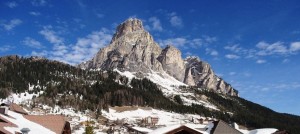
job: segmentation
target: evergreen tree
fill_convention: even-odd
[[[85,132],[85,134],[94,134],[94,129],[92,125],[91,127],[89,120],[86,125]]]

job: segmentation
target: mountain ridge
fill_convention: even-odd
[[[84,111],[88,109],[98,114],[101,109],[107,110],[109,106],[145,106],[184,114],[188,113],[192,113],[207,117],[215,117],[223,120],[227,122],[235,122],[242,124],[248,128],[266,128],[274,127],[280,130],[287,130],[292,133],[299,132],[300,117],[295,115],[279,113],[260,105],[236,96],[230,96],[190,86],[186,87],[182,86],[179,90],[175,90],[175,96],[166,96],[158,85],[147,79],[140,79],[132,78],[129,85],[125,84],[129,82],[128,78],[122,76],[114,71],[84,70],[64,63],[46,59],[38,60],[31,57],[27,58],[16,56],[9,56],[5,57],[0,57],[0,98],[4,99],[13,94],[19,101],[20,99],[18,96],[29,98],[22,101],[32,108],[37,107],[41,104],[45,104],[51,107],[59,106],[62,108],[73,108],[79,111]],[[190,97],[194,94],[196,99],[201,99],[197,102],[206,101],[218,108],[212,109],[204,105],[193,103],[189,104],[181,103],[176,98],[180,98],[184,103],[188,97]],[[189,57],[192,59],[198,59],[194,57]]]
[[[211,67],[207,62],[200,60],[200,58],[195,58],[199,60],[189,58],[183,59],[180,50],[171,45],[167,45],[165,48],[161,48],[154,40],[150,33],[144,29],[142,21],[138,19],[134,18],[130,18],[122,23],[117,27],[116,32],[113,37],[109,45],[105,47],[100,49],[96,55],[90,60],[82,63],[78,65],[78,67],[88,69],[94,69],[99,68],[103,70],[112,70],[116,68],[122,71],[139,72],[144,73],[148,73],[153,71],[161,73],[166,73],[178,80],[182,82],[191,86],[196,86],[201,88],[205,88],[228,95],[238,96],[238,91],[233,88],[230,84],[226,82],[215,74]]]

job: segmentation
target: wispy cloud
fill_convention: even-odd
[[[38,41],[32,38],[28,37],[27,37],[21,42],[25,44],[24,45],[31,47],[31,48],[40,49],[44,48],[46,46],[44,46]]]
[[[150,27],[150,30],[161,31],[163,31],[163,28],[162,28],[160,20],[156,17],[151,17],[150,19],[149,17],[149,22],[150,22],[152,27]]]
[[[31,3],[33,6],[45,6],[47,3],[47,1],[45,0],[32,0]]]
[[[10,1],[12,2],[7,2],[6,5],[10,8],[14,8],[18,6],[18,4],[14,1]]]
[[[259,41],[255,46],[255,48],[247,49],[246,49],[242,47],[238,44],[225,46],[224,49],[227,50],[231,52],[239,57],[241,57],[255,59],[257,64],[258,63],[261,64],[266,62],[266,60],[262,60],[259,58],[270,56],[274,56],[274,55],[283,57],[287,57],[296,54],[300,51],[300,42],[285,43],[283,42],[278,41],[273,43],[269,43],[264,41]],[[288,63],[285,61],[283,61],[283,63]],[[231,57],[233,56],[228,56]]]
[[[181,27],[183,27],[183,22],[181,18],[182,17],[180,17],[174,12],[173,12],[169,14],[170,20],[169,20],[172,26],[180,28]]]
[[[287,63],[291,61],[289,59],[285,59],[281,62],[283,63]]]
[[[40,16],[42,14],[39,12],[32,11],[28,13],[31,15],[34,16]]]
[[[5,23],[1,24],[4,28],[5,30],[10,31],[11,30],[22,23],[23,22],[19,19],[14,19],[10,20],[6,25]]]
[[[261,64],[268,62],[265,60],[260,59],[256,61],[256,63]]]
[[[45,57],[48,56],[48,51],[44,50],[43,50],[40,52],[32,51],[31,54],[33,56]]]
[[[109,43],[112,37],[111,32],[106,29],[101,29],[103,30],[93,32],[85,37],[83,38],[78,38],[76,44],[71,47],[71,49],[68,54],[65,55],[66,59],[68,59],[68,62],[72,64],[77,64],[84,61],[91,59],[99,50],[99,49],[103,47]]]
[[[280,54],[280,55],[283,54],[287,54],[289,51],[287,47],[282,43],[284,42],[277,42],[270,44],[263,41],[259,42],[256,46],[259,50],[257,53],[257,55],[263,56],[267,55]]]
[[[238,44],[233,44],[235,45],[229,45],[224,47],[224,49],[229,51],[235,54],[236,55],[242,56],[246,58],[255,58],[256,56],[256,51],[258,50],[252,49],[246,49],[242,47]]]
[[[290,50],[291,52],[295,52],[300,50],[300,42],[292,42],[290,46]]]
[[[215,37],[205,35],[201,37],[203,38],[203,40],[208,44],[209,44],[213,43],[217,41],[217,38]]]
[[[50,43],[54,45],[53,47],[53,51],[50,53],[54,56],[50,58],[52,58],[56,60],[60,60],[62,59],[58,59],[55,57],[59,56],[57,57],[65,55],[68,51],[68,45],[67,47],[64,43],[64,39],[58,35],[56,31],[53,30],[52,26],[44,26],[42,30],[38,32],[40,33],[39,34],[43,35],[46,40],[50,42]],[[63,59],[62,61],[64,61]]]
[[[0,47],[0,52],[6,52],[11,50],[15,47],[11,45],[5,45]]]
[[[240,53],[243,49],[241,47],[240,48],[238,44],[234,44],[236,45],[226,46],[225,45],[224,49],[229,50],[235,53]]]
[[[226,58],[235,60],[240,58],[240,56],[233,54],[228,54],[224,56],[226,57]]]
[[[58,44],[63,44],[63,38],[59,37],[56,32],[52,29],[52,26],[44,26],[42,30],[40,32],[39,30],[39,34],[43,35],[47,41],[48,41],[53,44],[60,45]]]
[[[178,48],[181,47],[185,47],[186,44],[188,44],[188,40],[187,39],[182,37],[177,37],[179,38],[171,38],[164,40],[158,40],[159,44],[162,46],[172,45]]]
[[[162,39],[158,39],[158,43],[163,47],[167,45],[172,45],[178,48],[199,48],[204,46],[209,45],[213,43],[217,40],[216,37],[204,36],[201,37],[203,38],[196,38],[180,37],[174,38]],[[214,54],[216,54],[215,51]]]
[[[34,51],[31,53],[32,55],[45,56],[51,59],[57,60],[68,63],[74,65],[90,59],[99,51],[99,49],[103,47],[109,43],[112,37],[112,32],[106,29],[102,29],[98,31],[93,32],[85,37],[81,38],[78,38],[76,43],[74,44],[65,45],[64,40],[64,38],[59,36],[56,31],[55,32],[51,26],[45,26],[39,33],[44,36],[46,40],[53,44],[52,50],[48,51],[44,50],[40,51],[41,52]]]
[[[206,54],[208,54],[212,56],[218,56],[219,54],[217,50],[209,48],[204,49],[206,50]]]
[[[235,75],[236,75],[236,72],[230,72],[229,75],[232,75],[230,76]]]

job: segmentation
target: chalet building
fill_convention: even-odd
[[[24,115],[28,115],[28,114],[23,108],[18,105],[14,103],[11,103],[9,106],[9,110],[13,111],[17,113],[23,114]]]
[[[31,121],[41,125],[45,127],[58,134],[71,134],[71,130],[70,123],[66,121],[64,117],[60,115],[24,115],[25,118]]]
[[[150,117],[146,117],[144,120],[145,124],[147,125],[154,126],[158,123],[159,119],[158,117],[154,117],[148,116]]]
[[[203,134],[203,133],[197,130],[184,125],[175,125],[173,126],[165,127],[157,129],[149,133],[150,134]]]
[[[37,133],[36,127],[40,128],[38,133],[44,133],[40,131],[44,131],[43,130],[58,134],[71,134],[71,130],[70,123],[66,121],[64,116],[58,115],[28,115],[28,114],[23,108],[16,104],[12,103],[8,105],[6,104],[1,104],[0,111],[0,134],[21,134],[22,131],[29,131],[29,134],[30,134],[30,129],[31,129],[36,131],[31,133]],[[28,126],[20,126],[16,124],[20,123],[19,120],[22,120],[23,125],[24,124],[28,123]],[[31,127],[30,123],[36,125]],[[7,128],[11,128],[8,131]],[[22,128],[19,127],[24,127]]]
[[[214,125],[211,131],[210,130],[210,134],[243,134],[243,133],[232,127],[228,124],[225,122],[221,120],[217,121],[214,121],[213,123]]]

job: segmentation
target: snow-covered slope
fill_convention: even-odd
[[[216,106],[212,104],[207,101],[202,100],[198,97],[196,97],[194,93],[190,91],[185,91],[180,87],[185,87],[189,86],[177,80],[173,77],[166,73],[163,73],[152,71],[150,73],[144,74],[142,75],[146,75],[144,77],[150,80],[154,83],[158,85],[165,96],[169,98],[173,98],[176,95],[180,95],[180,96],[182,100],[185,105],[197,104],[202,105],[205,107],[216,110],[219,110]],[[135,72],[124,71],[124,72],[117,70],[119,69],[114,69],[114,71],[119,73],[119,74],[128,78],[130,84],[131,79],[133,78],[137,78]],[[198,88],[198,90],[203,90],[199,88]]]

